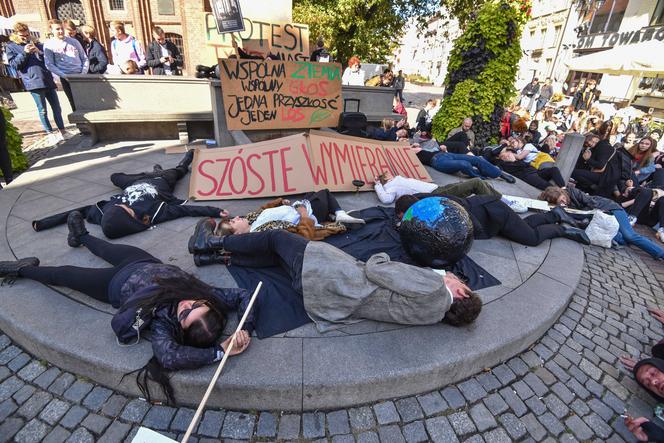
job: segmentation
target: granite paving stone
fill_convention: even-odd
[[[20,369],[27,365],[27,363],[31,360],[29,355],[25,353],[21,353],[13,359],[7,364],[7,368],[11,371],[16,373],[20,371]]]
[[[85,398],[82,403],[86,408],[90,409],[95,412],[99,411],[113,393],[111,390],[100,386],[95,386],[89,393]]]
[[[352,429],[356,431],[360,431],[370,429],[375,427],[376,422],[372,412],[371,408],[364,406],[366,407],[354,408],[349,409],[349,416]]]
[[[277,434],[277,417],[273,413],[267,412],[262,412],[259,417],[257,425],[256,434],[257,437],[269,437],[274,438]],[[174,422],[179,417],[175,416]],[[173,423],[170,428],[173,429]],[[192,417],[194,412],[192,409]],[[185,428],[186,431],[186,425]]]
[[[477,380],[472,378],[468,380],[459,384],[458,387],[461,391],[466,399],[471,402],[474,402],[486,396],[487,394],[485,390]]]
[[[107,428],[103,435],[99,438],[98,443],[110,443],[122,441],[130,431],[131,425],[116,420]]]
[[[93,389],[93,385],[89,382],[80,380],[76,380],[64,393],[63,396],[67,399],[73,402],[79,402]]]
[[[466,401],[460,391],[455,387],[450,386],[442,390],[441,393],[451,408],[457,409],[465,405]]]
[[[582,419],[575,415],[573,415],[565,420],[565,424],[573,433],[579,440],[588,440],[594,436],[593,432],[586,424]]]
[[[117,417],[121,412],[128,401],[128,399],[122,395],[118,394],[113,394],[105,403],[102,407],[101,412],[102,414],[113,417]],[[181,408],[182,411],[185,408]]]
[[[507,404],[503,399],[498,393],[493,393],[486,397],[483,401],[485,405],[486,405],[493,415],[498,415],[504,412],[509,408]]]
[[[518,440],[525,436],[527,432],[526,426],[524,425],[522,421],[513,414],[507,413],[500,416],[499,420],[501,424],[508,433],[513,440]]]
[[[396,406],[402,421],[405,423],[407,423],[417,419],[420,419],[424,417],[423,413],[418,401],[415,397],[409,397],[397,401]]]
[[[63,443],[68,439],[71,434],[71,432],[60,426],[56,426],[56,427],[52,429],[50,433],[45,437],[42,443]]]
[[[351,434],[346,434],[344,435],[336,435],[332,437],[332,443],[355,443],[355,437]],[[324,439],[323,439],[323,441],[328,441]]]
[[[458,438],[449,422],[445,416],[440,416],[438,417],[430,418],[425,421],[425,425],[432,441],[436,443],[454,443],[459,442]]]
[[[291,439],[296,439],[300,434],[300,427],[301,419],[300,415],[291,414],[289,415],[284,415],[280,418],[279,425],[278,438],[286,440]]]
[[[18,409],[17,414],[23,417],[27,420],[30,420],[38,415],[47,404],[51,401],[52,397],[48,392],[42,391],[37,392],[31,397]]]
[[[46,405],[39,415],[39,418],[50,425],[54,425],[64,416],[71,406],[71,404],[67,402],[63,401],[59,399],[54,399],[47,405]]]
[[[417,397],[417,398],[426,416],[431,416],[439,413],[448,409],[447,403],[437,391],[432,392]]]
[[[49,429],[48,425],[36,419],[33,419],[26,423],[24,427],[14,436],[14,441],[17,443],[36,443],[41,441],[48,433],[50,429]]]
[[[15,401],[11,399],[8,399],[0,403],[0,422],[4,421],[8,417],[12,415],[18,408],[18,406]]]
[[[219,436],[225,416],[225,412],[212,410],[207,410],[204,414],[198,426],[198,434],[207,437],[211,437],[215,438]]]
[[[13,394],[12,398],[17,404],[21,405],[26,401],[36,392],[36,387],[29,385],[25,385],[14,394]]]
[[[487,430],[497,426],[496,420],[494,418],[491,412],[481,403],[479,403],[470,409],[470,415],[478,430],[478,431],[483,432]]]
[[[325,414],[321,412],[314,413],[304,413],[302,417],[303,436],[307,439],[311,439],[315,438],[324,437],[326,432],[325,431],[326,422],[325,421]]]
[[[82,407],[75,404],[64,416],[60,421],[59,424],[69,429],[72,429],[79,425],[79,424],[88,413],[88,411]]]
[[[348,434],[350,431],[350,426],[349,421],[348,414],[346,410],[340,410],[336,411],[326,413],[327,423],[327,428],[330,435]]]
[[[424,442],[428,440],[428,436],[425,427],[424,422],[420,420],[416,421],[408,424],[403,427],[403,435],[406,441],[410,443]]]
[[[93,435],[85,428],[80,428],[75,430],[68,439],[66,443],[94,443],[95,439]]]
[[[385,425],[395,423],[401,421],[395,405],[392,401],[385,402],[379,403],[373,406],[374,412],[377,420],[380,425]]]
[[[39,361],[34,360],[26,365],[19,371],[17,375],[22,379],[26,381],[31,381],[43,373],[47,368]]]
[[[59,376],[61,372],[58,368],[54,367],[50,367],[33,381],[36,385],[43,389],[45,389]]]
[[[10,441],[14,436],[24,425],[24,421],[21,419],[12,417],[0,422],[0,442],[4,443]]]
[[[491,431],[487,432],[484,436],[485,441],[496,443],[511,443],[512,440],[505,430],[501,428],[498,428]]]
[[[476,428],[472,421],[466,412],[462,411],[447,416],[450,422],[455,431],[459,435],[466,435],[475,432]]]
[[[381,426],[378,428],[378,432],[380,440],[384,442],[388,442],[401,443],[406,441],[398,425],[387,425],[385,426]]]
[[[359,434],[357,439],[357,443],[379,443],[380,441],[377,433],[375,432],[363,432]]]
[[[171,407],[156,405],[156,406],[151,407],[143,419],[142,424],[147,427],[154,430],[167,430],[177,410]]]
[[[93,433],[97,435],[101,435],[111,422],[109,418],[101,416],[97,414],[90,414],[82,421],[81,425]],[[152,427],[146,424],[147,427]]]

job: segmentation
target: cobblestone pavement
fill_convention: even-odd
[[[455,385],[417,396],[391,400],[349,409],[298,414],[271,411],[257,412],[207,410],[195,433],[197,442],[225,440],[316,440],[338,442],[402,442],[433,441],[437,442],[580,441],[634,441],[619,416],[627,409],[632,416],[651,415],[653,401],[619,365],[618,356],[628,354],[638,356],[649,352],[650,346],[662,337],[662,327],[646,313],[646,307],[663,301],[664,266],[627,248],[620,251],[586,248],[586,268],[571,303],[557,323],[530,349],[509,361]],[[192,409],[151,405],[139,399],[126,397],[33,358],[2,335],[0,339],[0,441],[35,442],[114,442],[129,441],[140,424],[173,437],[181,437],[194,413]]]

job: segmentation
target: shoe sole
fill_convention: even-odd
[[[195,241],[200,228],[203,224],[208,223],[210,219],[202,219],[197,223],[193,234],[190,238],[188,242],[188,250],[190,254],[197,254],[207,252],[205,251],[195,251],[194,244],[195,246]]]

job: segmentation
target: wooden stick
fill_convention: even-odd
[[[227,349],[209,384],[207,389],[187,430],[181,442],[182,443],[187,443],[188,440],[200,417],[209,397],[234,346],[236,334],[241,330],[260,290],[262,286],[262,280],[257,286],[242,317]]]

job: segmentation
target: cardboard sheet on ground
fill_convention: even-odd
[[[343,104],[341,96],[341,65],[334,63],[317,63],[305,61],[285,61],[238,59],[219,59],[220,76],[227,126],[229,130],[248,130],[333,127],[337,125]]]
[[[510,200],[516,201],[526,206],[527,208],[539,210],[549,212],[550,208],[547,202],[540,200],[527,198],[508,195],[504,195],[504,197]]]
[[[373,191],[373,178],[386,169],[396,174],[430,182],[431,177],[407,143],[383,142],[363,138],[349,137],[321,131],[311,131],[310,134],[300,134],[267,141],[226,148],[196,150],[192,166],[189,197],[195,200],[218,200],[293,195],[327,188],[333,191],[356,191],[353,180],[361,180],[366,183],[360,190]]]

